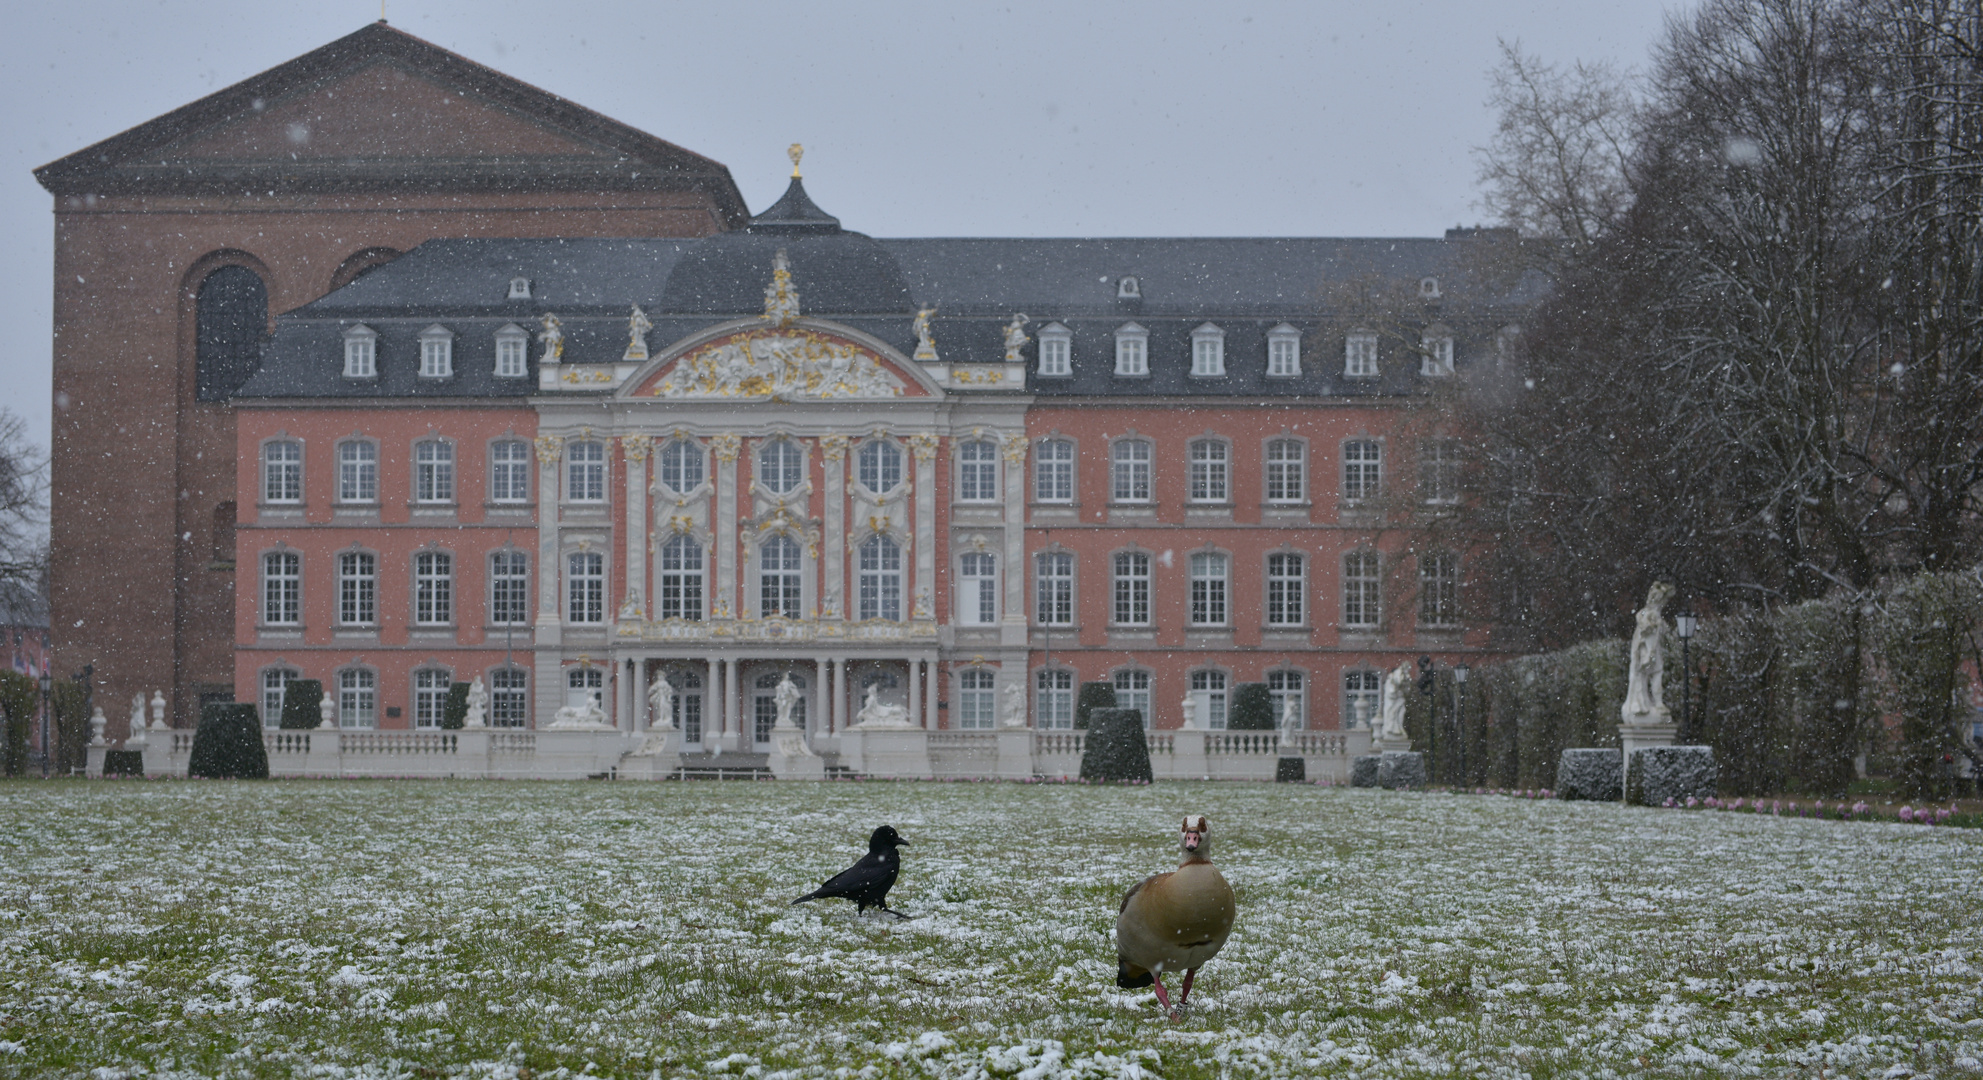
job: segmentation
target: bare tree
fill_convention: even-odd
[[[0,583],[41,593],[47,566],[47,461],[45,453],[26,440],[24,421],[9,411],[0,408]]]
[[[1585,250],[1608,232],[1632,201],[1627,172],[1636,102],[1628,79],[1605,64],[1577,62],[1566,72],[1522,51],[1520,43],[1501,40],[1502,63],[1491,72],[1490,106],[1499,112],[1498,128],[1488,145],[1477,149],[1485,210],[1528,235],[1570,240],[1572,250]]]

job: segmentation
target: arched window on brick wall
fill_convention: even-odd
[[[266,285],[254,271],[244,266],[223,266],[207,276],[198,289],[196,304],[197,337],[196,392],[199,402],[225,401],[257,370],[260,350],[268,325],[268,299]]]

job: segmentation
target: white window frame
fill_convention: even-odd
[[[901,546],[890,537],[877,533],[863,540],[857,548],[858,570],[858,620],[903,621],[903,555]]]
[[[1121,504],[1147,504],[1153,501],[1153,477],[1154,445],[1149,439],[1138,437],[1128,437],[1112,442],[1110,449],[1111,502]]]
[[[1230,502],[1231,451],[1229,443],[1222,439],[1208,437],[1191,441],[1188,447],[1188,472],[1187,501],[1196,504],[1226,504]]]
[[[1148,552],[1138,550],[1113,553],[1111,557],[1112,581],[1111,625],[1122,627],[1148,627],[1152,625],[1151,595],[1152,591],[1151,557]]]
[[[1306,557],[1302,552],[1269,552],[1266,564],[1266,624],[1271,627],[1300,627],[1306,624]]]
[[[804,611],[804,549],[798,541],[781,533],[764,537],[757,546],[759,618],[777,617],[800,618]]]
[[[1221,552],[1201,552],[1189,555],[1189,600],[1187,616],[1189,625],[1196,627],[1224,627],[1230,624],[1230,556]]]
[[[531,280],[527,277],[519,276],[510,279],[507,299],[528,299],[532,298]]]
[[[996,703],[996,673],[990,669],[973,666],[965,668],[958,673],[958,692],[960,705],[958,727],[964,730],[991,730],[997,726]]]
[[[1199,719],[1209,730],[1223,730],[1227,727],[1230,686],[1231,682],[1226,672],[1214,669],[1202,669],[1191,672],[1189,684],[1193,695],[1201,705]]]
[[[1367,332],[1352,332],[1345,337],[1344,376],[1352,378],[1370,378],[1380,375],[1378,356],[1378,335]]]
[[[414,449],[415,469],[414,502],[425,505],[452,505],[455,501],[455,446],[445,439],[431,438],[416,443]]]
[[[1282,323],[1268,330],[1266,376],[1273,378],[1287,378],[1298,377],[1301,373],[1300,344],[1301,334],[1297,329],[1286,323]]]
[[[1034,677],[1035,693],[1035,725],[1040,730],[1069,730],[1073,728],[1074,712],[1074,673],[1066,668],[1051,667],[1038,669]]]
[[[302,622],[301,553],[290,549],[263,553],[262,562],[262,598],[261,623],[266,626],[300,626]]]
[[[1445,377],[1454,374],[1454,341],[1450,333],[1442,329],[1430,329],[1421,338],[1421,375],[1429,377]]]
[[[301,670],[279,664],[263,669],[260,676],[262,725],[266,728],[278,728],[289,684],[302,679]]]
[[[991,553],[979,552],[965,552],[959,556],[959,584],[957,608],[957,621],[959,625],[980,626],[995,625],[999,620],[997,557]]]
[[[603,553],[592,551],[568,552],[565,560],[566,572],[566,602],[565,621],[572,625],[603,626],[606,621],[606,578],[605,557]]]
[[[566,443],[566,501],[576,503],[601,503],[607,500],[606,454],[604,441],[595,439],[578,439]]]
[[[686,495],[700,488],[707,478],[707,457],[700,444],[691,439],[671,439],[656,456],[656,478],[664,487],[678,495]]]
[[[369,439],[353,438],[340,442],[337,447],[338,463],[338,503],[376,505],[379,499],[379,457],[377,444]]]
[[[417,552],[414,558],[414,625],[422,627],[444,627],[453,625],[454,609],[453,601],[454,591],[453,558],[450,553],[430,550]]]
[[[779,438],[767,441],[759,447],[756,456],[756,481],[773,494],[785,495],[796,491],[803,485],[805,477],[805,453],[793,440]],[[776,463],[769,460],[774,453],[779,459]]]
[[[343,376],[348,379],[369,379],[377,377],[377,332],[361,324],[352,326],[343,332],[344,359]]]
[[[1071,440],[1060,438],[1049,438],[1039,441],[1034,452],[1035,501],[1041,503],[1072,504],[1075,493],[1075,446]]]
[[[526,377],[528,372],[529,333],[512,322],[497,330],[494,336],[495,346],[494,377],[506,379]]]
[[[275,439],[263,444],[263,502],[269,504],[297,505],[303,503],[303,446],[300,441],[291,439]]]
[[[702,622],[707,553],[703,545],[694,537],[685,533],[677,533],[661,543],[657,556],[658,577],[657,600],[657,618]]]
[[[1191,376],[1200,378],[1221,377],[1226,374],[1224,359],[1224,331],[1209,321],[1194,329],[1191,334]]]
[[[1371,729],[1381,706],[1382,686],[1382,673],[1372,669],[1361,668],[1345,670],[1343,682],[1343,730]]]
[[[1461,581],[1459,556],[1451,551],[1422,552],[1419,556],[1419,603],[1418,622],[1421,627],[1447,629],[1458,628],[1461,624],[1459,598]]]
[[[1383,445],[1381,440],[1374,438],[1359,438],[1345,441],[1342,445],[1342,485],[1341,496],[1345,501],[1358,502],[1377,497],[1382,492],[1383,476]]]
[[[1036,588],[1035,593],[1035,623],[1044,627],[1070,627],[1074,625],[1075,615],[1074,593],[1075,557],[1072,552],[1056,551],[1038,552],[1035,557]]]
[[[1427,505],[1457,505],[1460,499],[1461,451],[1459,440],[1449,437],[1433,437],[1419,442],[1419,469],[1420,497]]]
[[[438,323],[423,330],[418,336],[420,351],[419,376],[424,379],[444,379],[453,377],[452,355],[453,333]]]
[[[529,581],[529,557],[525,551],[515,548],[506,548],[490,553],[490,624],[501,626],[523,626],[532,623],[532,611]]]
[[[958,464],[958,502],[991,503],[999,501],[999,453],[997,444],[987,439],[970,439],[955,445]]]
[[[491,670],[489,679],[490,703],[487,723],[493,728],[520,729],[529,728],[529,676],[527,670],[518,665],[503,665]]]
[[[1115,359],[1115,375],[1119,377],[1147,377],[1149,373],[1148,350],[1148,330],[1131,321],[1114,331]]]
[[[1071,376],[1071,351],[1072,335],[1069,329],[1058,322],[1052,322],[1038,332],[1037,374],[1043,377],[1058,378]]]
[[[1125,668],[1112,673],[1110,681],[1115,693],[1118,708],[1136,708],[1141,715],[1142,725],[1146,730],[1154,728],[1153,681],[1150,671],[1139,668]]]
[[[1342,557],[1342,625],[1346,628],[1369,630],[1378,628],[1382,621],[1382,596],[1383,562],[1381,553],[1373,550],[1360,549],[1344,553]]]
[[[413,729],[418,730],[435,730],[441,728],[444,720],[446,702],[453,674],[444,668],[422,667],[414,670],[412,679],[413,709]]]
[[[856,480],[861,486],[878,495],[887,494],[902,486],[905,476],[905,462],[901,448],[891,441],[883,438],[874,438],[864,442],[855,450]]]
[[[1308,726],[1305,676],[1303,672],[1287,668],[1278,668],[1267,672],[1265,681],[1269,691],[1275,726],[1281,728],[1287,700],[1291,695],[1294,699],[1296,716],[1299,721],[1297,730],[1305,730]]]
[[[1265,501],[1271,505],[1298,505],[1307,502],[1306,465],[1306,445],[1302,440],[1294,438],[1278,438],[1267,441],[1263,451],[1265,490]]]
[[[491,474],[490,483],[490,502],[503,504],[521,504],[530,501],[532,467],[532,449],[527,441],[519,439],[505,439],[492,442],[490,449]]]
[[[337,555],[338,607],[337,625],[344,627],[373,628],[378,625],[378,556],[372,552],[358,551],[343,551]]]
[[[351,729],[373,729],[377,727],[377,673],[367,668],[347,668],[339,671],[337,677],[338,709],[338,727]]]

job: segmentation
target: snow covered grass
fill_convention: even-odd
[[[0,1076],[954,1076],[958,1077],[1249,1076],[1983,1076],[1983,836],[1976,831],[1287,785],[1165,784],[1137,788],[981,784],[57,783],[0,786]],[[1205,968],[1182,1022],[1160,1020],[1150,991],[1116,990],[1111,935],[1115,904],[1128,884],[1174,863],[1174,830],[1185,811],[1209,814],[1217,859],[1240,895],[1240,923],[1224,954]],[[882,821],[911,840],[893,899],[914,921],[858,920],[845,902],[786,903],[853,859]]]

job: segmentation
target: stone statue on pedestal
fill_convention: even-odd
[[[1198,699],[1196,694],[1187,693],[1180,703],[1182,722],[1182,728],[1188,730],[1195,730],[1199,728],[1198,717]]]
[[[319,704],[320,724],[317,726],[321,729],[330,729],[335,728],[335,715],[336,705],[333,694],[326,691],[321,698]]]
[[[648,701],[650,708],[649,726],[653,728],[671,727],[674,722],[672,709],[675,693],[674,688],[664,673],[657,676],[655,683],[648,690]]]
[[[774,691],[773,698],[776,710],[775,728],[792,730],[795,726],[791,716],[802,695],[787,673],[781,679]]]
[[[1636,614],[1634,634],[1630,646],[1627,692],[1621,710],[1621,719],[1627,725],[1662,724],[1671,722],[1670,714],[1663,702],[1663,606],[1673,595],[1673,587],[1665,582],[1656,582],[1649,590],[1645,604]]]
[[[1007,682],[1004,692],[1004,708],[1000,723],[1002,727],[1013,728],[1023,728],[1027,726],[1027,699],[1025,687],[1017,682]]]
[[[464,729],[479,729],[487,727],[487,710],[489,695],[478,673],[472,680],[467,695],[467,708],[464,720]]]
[[[898,704],[886,704],[879,701],[879,684],[870,684],[866,691],[863,704],[857,715],[857,727],[868,728],[905,728],[912,727],[906,706]]]
[[[1402,660],[1399,665],[1387,674],[1383,684],[1380,708],[1381,726],[1377,737],[1382,740],[1403,740],[1408,738],[1405,726],[1405,715],[1407,696],[1413,681],[1411,663]]]

